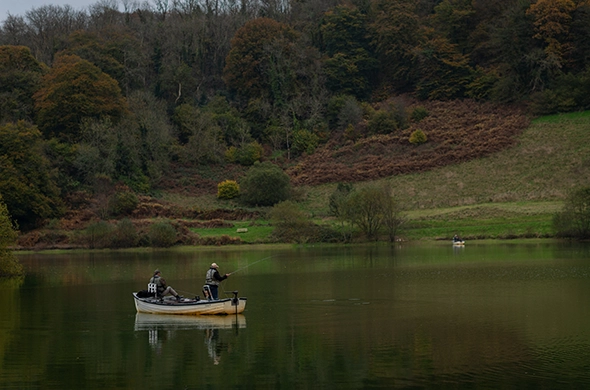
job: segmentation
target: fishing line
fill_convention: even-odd
[[[235,273],[245,269],[249,267],[265,260],[269,259],[274,256],[272,255],[259,260],[258,260],[253,263],[249,264],[246,266],[240,268],[228,274],[229,275],[231,275]],[[220,285],[223,294],[227,294],[225,290],[223,285]]]
[[[262,261],[266,260],[274,256],[272,256],[272,255],[265,258],[259,260],[255,262],[250,264],[228,274],[231,275],[242,270],[247,268]]]
[[[243,270],[262,261],[270,259],[270,258],[274,256],[272,255],[259,260],[258,260],[253,263],[249,264],[246,266],[240,268],[228,274],[230,275]],[[183,293],[187,295],[192,295],[197,296],[198,294],[188,291],[176,289],[177,292]],[[227,294],[222,284],[220,284],[221,289],[223,294]]]

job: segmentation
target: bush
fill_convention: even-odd
[[[281,168],[269,162],[256,162],[248,171],[240,184],[241,192],[241,200],[248,205],[259,206],[271,206],[279,202],[289,199],[291,194],[290,178]]]
[[[418,122],[425,118],[429,116],[429,113],[427,109],[422,106],[417,106],[419,107],[414,108],[411,113],[410,116],[411,121],[416,122]]]
[[[319,137],[315,134],[307,130],[298,130],[293,133],[292,144],[292,148],[296,153],[301,154],[303,153],[312,154],[315,150],[319,142]]]
[[[281,241],[307,242],[310,236],[311,230],[310,228],[312,225],[307,215],[294,203],[290,201],[285,201],[277,204],[273,207],[269,214],[270,220],[274,228],[272,235]]]
[[[238,197],[240,191],[239,186],[237,182],[233,180],[226,180],[218,184],[218,190],[217,197],[220,199],[232,199]]]
[[[111,208],[114,215],[128,215],[132,213],[136,209],[139,204],[139,200],[136,194],[130,191],[121,191],[114,194],[112,200]]]
[[[585,239],[590,238],[590,187],[579,189],[573,192],[566,198],[563,210],[554,216],[553,223],[556,234],[561,237],[566,237],[580,239]]]
[[[130,219],[126,218],[118,222],[115,229],[111,242],[111,247],[116,248],[125,248],[136,247],[139,242],[139,236],[137,230],[133,224]]]
[[[260,161],[264,151],[262,146],[257,142],[255,141],[250,143],[243,145],[238,149],[235,155],[236,161],[242,165],[247,166],[253,165],[256,161]]]
[[[236,162],[237,158],[237,153],[238,151],[236,147],[235,146],[231,146],[226,150],[224,155],[227,162],[234,163]]]
[[[410,143],[418,145],[427,142],[427,137],[423,131],[419,129],[417,129],[410,135],[409,140]]]
[[[152,246],[157,247],[171,247],[176,243],[177,239],[177,234],[176,230],[169,221],[160,221],[151,225],[149,229],[148,236],[150,240]]]
[[[21,276],[24,272],[22,265],[16,258],[13,253],[8,247],[15,244],[18,236],[18,233],[10,218],[7,208],[0,194],[0,277]]]
[[[99,221],[90,224],[82,233],[82,240],[88,247],[92,249],[99,248],[105,248],[110,247],[113,234],[114,230],[113,226],[105,221]]]
[[[368,123],[367,127],[369,134],[388,134],[393,132],[399,128],[399,125],[392,112],[384,110],[378,110],[371,118]]]

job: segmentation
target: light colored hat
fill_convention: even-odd
[[[212,263],[211,266],[211,268],[218,268],[218,265],[216,263]]]
[[[161,270],[157,269],[154,271],[154,275],[155,275],[159,273],[161,272],[159,271]]]

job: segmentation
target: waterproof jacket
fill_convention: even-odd
[[[206,276],[206,282],[204,282],[208,285],[213,285],[217,286],[219,285],[221,281],[225,280],[227,277],[226,275],[221,276],[218,271],[217,269],[212,267],[207,271]]]
[[[159,276],[155,275],[150,279],[150,283],[155,283],[157,287],[158,293],[161,294],[166,288],[166,283],[164,279]]]

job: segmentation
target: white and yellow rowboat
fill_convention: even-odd
[[[246,297],[237,297],[238,291],[233,291],[234,297],[217,300],[208,300],[204,299],[200,300],[195,299],[183,298],[178,301],[173,297],[162,299],[151,297],[143,298],[138,296],[135,291],[133,294],[135,305],[138,313],[168,314],[183,315],[206,315],[229,314],[240,314],[245,310],[246,304]]]

